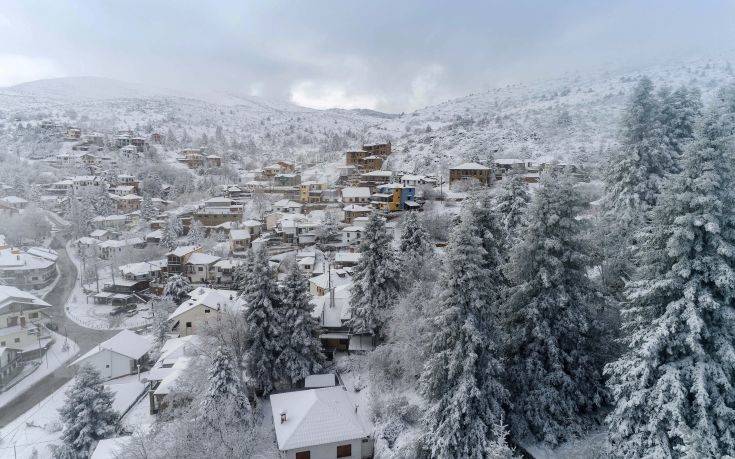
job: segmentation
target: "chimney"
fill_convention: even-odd
[[[280,420],[281,424],[285,423],[287,420],[287,415],[285,410],[284,410],[280,412]]]
[[[359,412],[358,411],[359,404],[355,404],[354,409],[355,407],[355,413]]]

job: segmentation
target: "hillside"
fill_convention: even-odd
[[[17,121],[34,123],[51,118],[64,125],[76,125],[87,131],[108,132],[112,129],[133,129],[142,133],[172,131],[181,145],[214,139],[219,126],[222,135],[216,149],[226,148],[255,160],[274,157],[295,158],[305,155],[335,161],[342,150],[358,147],[363,142],[393,141],[395,154],[390,160],[390,167],[407,171],[435,173],[446,170],[451,164],[471,158],[485,159],[489,156],[535,158],[543,156],[580,162],[595,162],[614,146],[620,113],[629,90],[641,75],[649,75],[657,86],[686,84],[700,88],[706,101],[718,87],[732,81],[732,72],[726,60],[667,64],[638,69],[582,75],[528,84],[511,85],[451,100],[402,115],[393,115],[367,110],[317,110],[297,106],[288,102],[272,101],[230,93],[205,92],[190,94],[102,78],[86,77],[43,80],[0,89],[0,119],[4,119],[4,147],[9,151],[25,151],[23,141],[16,130]]]

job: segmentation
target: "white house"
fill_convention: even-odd
[[[346,187],[341,190],[342,202],[346,204],[361,203],[369,203],[371,194],[369,187]]]
[[[302,204],[286,199],[283,199],[276,202],[272,205],[274,211],[283,213],[288,214],[296,214],[301,213],[302,209]]]
[[[323,459],[346,458],[360,459],[373,457],[374,440],[371,436],[371,426],[368,420],[366,406],[360,406],[355,398],[342,386],[336,386],[270,395],[273,419],[278,447],[286,459]]]
[[[137,334],[129,330],[124,329],[113,337],[101,343],[76,360],[72,364],[88,364],[97,370],[104,379],[111,379],[135,373],[137,369],[137,363],[149,352],[153,344],[149,338]]]
[[[364,231],[364,227],[360,226],[349,226],[341,229],[342,235],[342,242],[345,244],[350,244],[359,243],[362,238],[362,234]]]
[[[210,282],[215,276],[215,271],[214,266],[216,262],[220,260],[220,257],[214,255],[197,252],[194,252],[189,258],[186,265],[186,274],[190,281],[196,284]]]

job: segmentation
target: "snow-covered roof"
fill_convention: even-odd
[[[31,304],[39,308],[51,307],[51,305],[43,300],[32,294],[11,286],[0,285],[0,308],[12,303],[17,302],[27,304]]]
[[[341,328],[344,321],[351,319],[351,310],[349,305],[351,297],[352,282],[335,288],[332,295],[315,296],[311,301],[314,306],[311,316],[318,320],[320,325],[327,328]]]
[[[126,239],[118,240],[109,240],[101,242],[98,246],[101,248],[114,248],[129,247],[129,246],[142,244],[146,241],[139,237],[134,237]]]
[[[302,204],[287,199],[283,199],[278,201],[273,204],[273,207],[282,208],[301,208]]]
[[[311,446],[347,441],[370,436],[370,427],[365,412],[368,407],[360,407],[346,389],[340,386],[291,392],[271,395],[270,398],[277,441],[279,449],[283,451]],[[282,412],[286,413],[286,422],[280,422]]]
[[[199,249],[201,247],[197,245],[188,245],[186,246],[180,246],[165,255],[172,255],[178,257],[182,257]]]
[[[489,170],[490,168],[486,166],[477,163],[471,162],[467,162],[450,168],[450,169],[459,170]]]
[[[364,227],[358,226],[348,226],[344,228],[343,227],[342,232],[350,233],[351,232],[362,232],[366,229]]]
[[[331,287],[333,288],[344,285],[350,284],[352,281],[352,277],[345,269],[331,269]],[[324,273],[317,276],[310,278],[309,282],[320,288],[325,289],[329,288],[330,282],[329,273]]]
[[[250,239],[250,234],[249,230],[241,229],[234,229],[230,231],[230,238],[233,240],[246,240]]]
[[[141,336],[129,330],[124,329],[109,339],[101,343],[73,362],[72,364],[75,365],[104,350],[108,350],[124,356],[134,360],[138,360],[152,348],[153,343],[149,336]]]
[[[194,252],[190,257],[188,261],[189,264],[200,265],[205,265],[212,264],[220,260],[220,257],[213,255],[204,253]]]
[[[392,171],[378,170],[374,171],[373,171],[362,174],[362,176],[371,177],[392,177],[393,173]]]
[[[1,200],[7,202],[5,203],[13,204],[17,204],[28,203],[28,201],[27,200],[17,196],[7,196],[5,197],[0,199]]]
[[[135,276],[144,275],[154,272],[160,271],[163,267],[167,266],[167,259],[162,259],[160,260],[155,260],[128,264],[120,266],[119,269],[123,275],[131,275]]]
[[[344,206],[343,211],[348,212],[370,212],[372,209],[368,207],[359,205],[357,204],[349,204],[349,205]]]
[[[233,290],[215,289],[200,287],[189,293],[189,299],[180,304],[174,312],[170,314],[169,320],[173,319],[190,310],[200,306],[219,311],[225,308],[232,310],[239,310],[244,306],[244,302],[238,296],[238,292]]]
[[[7,248],[3,249],[0,249],[0,270],[6,269],[23,270],[46,269],[55,263],[55,260],[50,257],[36,255],[29,252],[11,248]]]
[[[91,232],[90,235],[93,238],[98,238],[103,237],[109,233],[109,231],[107,230],[102,229],[98,229]]]
[[[346,263],[344,262],[354,263],[358,262],[362,255],[360,252],[336,252],[334,260],[338,263]]]
[[[335,386],[335,373],[329,373],[327,374],[310,375],[305,378],[305,388],[310,389],[317,388],[330,387]]]

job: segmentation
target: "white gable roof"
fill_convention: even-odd
[[[108,350],[127,357],[131,359],[137,360],[149,351],[153,344],[149,337],[139,335],[129,330],[125,329],[106,341],[93,348],[77,360],[72,363],[77,364],[86,359],[104,350]]]
[[[370,436],[369,425],[365,416],[366,407],[356,407],[356,403],[343,386],[331,387],[270,395],[275,430],[279,449],[283,451],[311,446],[347,441]],[[281,424],[280,419],[282,411],[285,411],[287,420]]]
[[[469,163],[464,163],[454,167],[451,167],[451,169],[460,170],[489,170],[490,168],[486,166],[477,163],[467,162]]]

